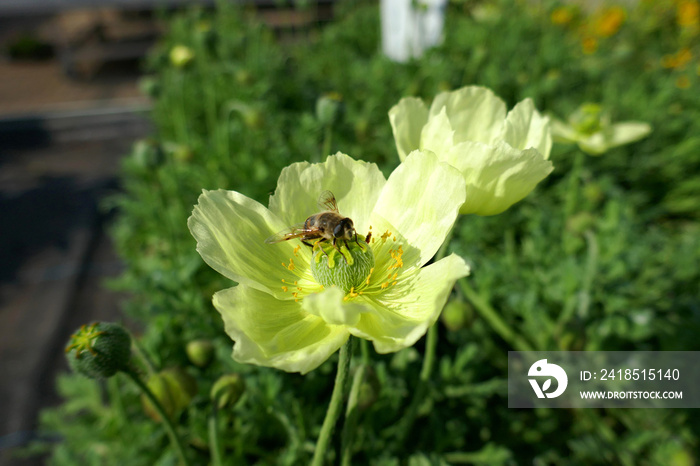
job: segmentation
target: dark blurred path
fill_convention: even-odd
[[[99,206],[104,196],[118,189],[117,176],[121,157],[129,151],[134,140],[149,133],[149,126],[144,113],[149,104],[137,94],[136,73],[96,77],[88,83],[73,82],[63,75],[57,62],[18,65],[0,64],[0,375],[0,465],[41,464],[40,460],[21,461],[11,457],[14,450],[34,436],[39,408],[59,402],[53,388],[56,373],[65,369],[63,348],[68,337],[77,326],[99,319],[118,320],[122,296],[104,288],[103,281],[119,274],[122,266],[105,231],[110,215]]]

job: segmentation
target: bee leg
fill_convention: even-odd
[[[325,256],[326,256],[327,260],[331,260],[330,259],[327,253],[324,249],[324,248],[320,246],[320,243],[326,241],[326,238],[323,238],[319,240],[312,246],[314,247],[318,246],[318,247]]]
[[[305,240],[301,240],[301,242],[307,246],[314,248],[313,247],[315,246],[309,243]]]
[[[339,247],[338,250],[340,253],[340,254],[344,259],[346,263],[346,265],[350,263],[348,261],[347,259],[340,249]],[[345,246],[349,253],[349,249],[347,245],[347,240],[344,240],[344,242]]]

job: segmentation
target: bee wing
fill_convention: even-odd
[[[320,208],[326,211],[332,211],[337,213],[339,212],[336,199],[335,199],[334,195],[331,191],[327,190],[322,192],[319,198],[318,204]]]
[[[296,225],[289,227],[271,236],[265,240],[265,243],[270,244],[276,243],[288,240],[305,236],[310,234],[314,234],[318,232],[318,228],[305,228],[305,223],[301,223]]]

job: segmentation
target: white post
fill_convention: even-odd
[[[425,50],[441,42],[445,7],[448,0],[381,0],[380,8],[382,33],[382,49],[384,54],[393,60],[399,62],[405,62],[413,58],[419,58]]]

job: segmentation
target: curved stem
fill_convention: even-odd
[[[180,439],[177,434],[171,420],[158,400],[153,393],[141,379],[134,369],[131,368],[123,372],[131,378],[151,402],[154,408],[162,420],[172,444],[175,448],[182,464],[189,466],[190,464],[185,453],[185,451]]]
[[[489,303],[472,288],[467,279],[463,278],[458,281],[460,288],[464,295],[473,305],[483,319],[487,321],[491,328],[509,344],[518,351],[533,351],[532,346],[525,340],[513,331],[501,318]]]
[[[344,390],[345,384],[349,370],[353,338],[351,336],[346,343],[340,349],[337,372],[333,390],[327,411],[316,446],[312,462],[312,466],[322,466],[324,461],[326,451],[330,442],[331,435],[341,411],[344,399]]]

